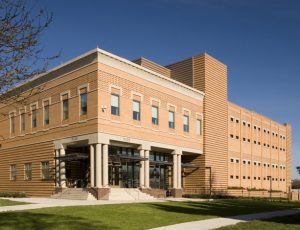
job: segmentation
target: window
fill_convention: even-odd
[[[239,123],[239,119],[236,119],[236,123]]]
[[[43,110],[44,114],[44,125],[49,125],[49,107],[50,109],[49,105],[49,101],[45,101],[44,104],[44,110],[43,108],[44,112]]]
[[[232,158],[229,160],[232,162],[234,162],[234,159]]]
[[[232,117],[230,119],[232,123],[234,120],[234,118]]]
[[[64,94],[66,95],[63,95],[62,105],[63,107],[63,120],[67,120],[69,117],[69,101],[68,94]]]
[[[36,106],[32,106],[31,111],[31,116],[32,124],[32,128],[36,128],[37,126],[37,121],[36,110]]]
[[[236,159],[236,163],[239,163],[239,159]]]
[[[246,126],[246,122],[243,122],[243,126]]]
[[[184,114],[183,121],[183,128],[184,132],[189,132],[189,116],[185,115]]]
[[[158,115],[158,107],[154,106],[152,106],[152,124],[157,125],[159,124]]]
[[[27,180],[31,180],[32,178],[32,165],[31,163],[27,163],[24,165],[25,175],[24,179]]]
[[[230,175],[230,179],[233,179],[235,177],[232,175]]]
[[[119,95],[112,94],[111,97],[111,114],[114,115],[118,116],[120,115],[119,102]]]
[[[13,134],[15,133],[15,115],[16,114],[12,113],[10,115],[10,133]]]
[[[140,102],[138,101],[133,101],[133,120],[138,120],[139,122],[140,118]]]
[[[86,115],[87,113],[87,96],[86,87],[85,90],[83,88],[82,91],[80,94],[80,115],[83,116],[81,115]]]
[[[175,115],[173,111],[169,111],[169,128],[170,128],[174,129],[175,127]]]
[[[239,176],[237,174],[236,179],[239,179]]]
[[[46,180],[50,179],[50,178],[49,162],[48,161],[44,161],[46,162],[41,162],[41,176],[42,180]]]
[[[15,181],[17,176],[17,171],[15,163],[14,165],[10,165],[10,180]]]
[[[202,124],[201,119],[197,119],[196,122],[196,133],[197,135],[201,135],[201,131],[202,127],[201,128]]]
[[[25,113],[23,113],[25,112],[21,113],[20,118],[21,132],[24,132],[25,130]]]

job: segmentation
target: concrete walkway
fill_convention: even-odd
[[[115,204],[136,203],[157,202],[164,202],[164,200],[154,199],[156,200],[141,200],[123,201],[119,201],[97,200],[73,200],[61,199],[39,198],[0,198],[3,199],[8,199],[13,201],[26,202],[31,203],[29,204],[20,205],[6,206],[0,206],[0,212],[13,211],[17,211],[35,209],[43,208],[56,207],[78,206],[98,205]]]
[[[113,200],[76,200],[62,199],[40,198],[0,198],[2,199],[6,199],[14,201],[24,202],[31,203],[29,204],[20,205],[6,206],[0,206],[0,212],[26,210],[43,208],[54,207],[80,206],[97,205],[117,204],[136,203],[161,202],[172,201],[176,201],[180,202],[185,201],[193,202],[208,201],[207,199],[201,199],[179,198],[168,198],[164,199],[130,200],[123,201]]]
[[[153,230],[207,230],[214,229],[230,225],[233,225],[241,222],[245,222],[255,220],[270,219],[270,218],[300,214],[300,209],[290,209],[292,210],[287,210],[268,212],[253,214],[242,215],[229,217],[227,218],[216,218],[205,220],[189,222],[178,224],[161,227],[152,229]]]

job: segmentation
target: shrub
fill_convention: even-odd
[[[18,198],[22,198],[26,197],[26,194],[23,192],[0,192],[0,197],[7,197]]]

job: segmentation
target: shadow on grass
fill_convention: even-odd
[[[104,225],[99,221],[91,223],[88,219],[85,219],[76,217],[76,218],[65,215],[43,214],[38,213],[22,212],[9,212],[5,213],[1,213],[0,218],[0,228],[7,229],[29,229],[36,230],[65,229],[63,230],[72,229],[83,229],[87,230],[102,229],[117,229],[110,226]]]
[[[260,201],[248,200],[218,200],[220,201],[206,202],[180,202],[184,205],[176,205],[176,202],[170,202],[169,204],[161,203],[151,203],[152,207],[169,212],[173,212],[177,213],[193,215],[209,216],[218,217],[230,217],[236,216],[238,220],[239,216],[237,215],[249,214],[274,211],[291,209],[296,208],[300,208],[300,205],[295,203],[279,202]]]

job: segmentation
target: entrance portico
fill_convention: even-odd
[[[151,190],[161,190],[163,191],[170,190],[172,195],[176,197],[181,196],[182,184],[182,165],[181,160],[183,152],[187,151],[196,154],[201,154],[202,151],[157,143],[143,141],[112,135],[97,133],[99,134],[86,135],[55,141],[56,165],[56,187],[63,188],[73,186],[86,186],[93,195],[98,199],[107,199],[111,187],[130,188],[139,188],[143,191],[151,194]],[[74,160],[79,161],[81,165],[85,165],[87,169],[85,175],[87,175],[85,183],[71,183],[72,181],[66,172],[74,170],[67,161]],[[86,151],[80,153],[75,151],[74,146],[78,147],[80,146]],[[74,150],[73,154],[70,149]],[[82,162],[89,162],[85,164]]]

